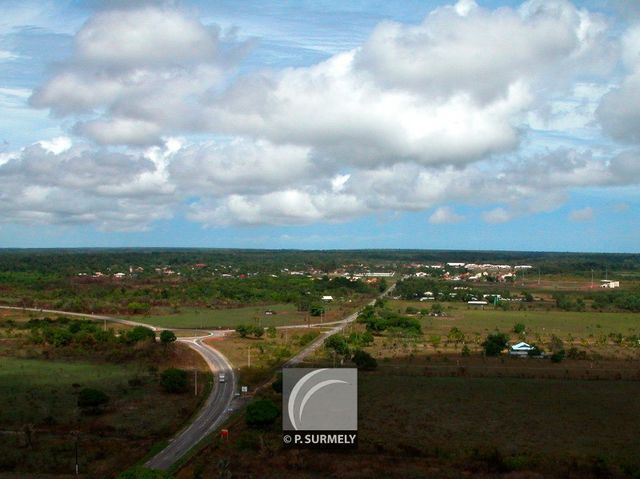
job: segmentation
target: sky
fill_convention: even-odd
[[[330,249],[395,248],[612,252],[639,252],[640,231],[640,3],[619,0],[437,1],[174,1],[0,1],[0,240],[0,247],[121,247],[144,246]]]

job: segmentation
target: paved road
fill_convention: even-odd
[[[345,328],[349,324],[356,320],[360,311],[356,311],[339,322],[330,323],[336,325],[329,330],[324,332],[317,338],[285,363],[284,362],[283,367],[293,367],[302,362],[305,358],[313,353],[323,345],[326,338],[339,332]],[[368,305],[375,305],[376,300],[385,296],[392,292],[395,288],[395,283],[382,293],[375,299],[369,302]],[[324,326],[319,323],[314,326]]]
[[[147,462],[145,465],[150,468],[167,470],[180,458],[202,439],[212,432],[228,418],[231,413],[234,396],[237,385],[237,378],[231,365],[224,356],[203,342],[202,338],[187,340],[181,340],[202,355],[214,373],[214,383],[212,391],[198,414],[192,422],[172,439],[168,446]],[[220,384],[217,379],[220,372],[225,373],[226,381]]]
[[[169,468],[188,451],[227,419],[231,413],[234,396],[237,385],[237,378],[232,366],[224,355],[203,342],[206,337],[225,334],[229,331],[207,331],[207,336],[201,337],[179,338],[178,341],[187,344],[204,358],[214,376],[214,383],[210,394],[197,415],[192,422],[171,439],[168,446],[147,462],[146,467],[165,470]],[[22,310],[87,318],[114,322],[131,326],[144,326],[156,331],[162,329],[144,323],[105,316],[35,308],[28,308],[0,306],[0,309]],[[217,376],[221,373],[225,373],[225,383],[219,383]]]
[[[167,470],[194,446],[223,423],[235,408],[234,397],[237,386],[237,378],[232,366],[225,356],[210,346],[203,342],[204,337],[191,337],[177,339],[188,345],[200,354],[207,363],[214,376],[214,383],[210,394],[200,411],[191,423],[170,440],[168,446],[148,461],[145,465],[150,468]],[[338,333],[357,318],[358,311],[339,321],[330,323],[309,325],[315,327],[334,326],[329,330],[324,332],[315,340],[284,364],[284,367],[292,367],[299,363],[323,345],[324,341],[328,336]],[[0,306],[1,309],[25,310],[53,314],[57,314],[103,320],[134,326],[144,326],[156,331],[162,329],[144,323],[105,316],[44,309]],[[226,330],[218,331],[210,330],[207,337],[214,335],[224,335],[232,331]],[[226,379],[224,384],[217,381],[219,373],[225,373]],[[382,297],[390,293],[395,288],[394,284],[378,297]],[[369,304],[373,305],[376,300],[372,300]]]
[[[71,316],[80,317],[97,320],[104,320],[132,326],[143,326],[151,329],[154,331],[158,331],[159,329],[153,326],[144,323],[122,319],[106,316],[91,314],[70,312],[57,310],[34,308],[29,308],[5,306],[0,306],[0,309],[27,311],[39,312],[43,313],[64,315],[65,316]]]

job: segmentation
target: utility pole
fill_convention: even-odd
[[[75,473],[77,477],[79,474],[78,452],[79,432],[76,431],[75,436]]]

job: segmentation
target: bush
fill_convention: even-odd
[[[125,338],[125,342],[129,344],[137,343],[141,341],[150,340],[155,341],[156,336],[154,331],[149,328],[142,326],[137,326],[132,329],[126,332]]]
[[[550,360],[555,363],[560,363],[565,357],[565,352],[563,349],[552,354]]]
[[[254,326],[252,330],[253,335],[257,338],[259,338],[263,336],[265,331],[264,332],[264,328],[258,326]]]
[[[101,390],[90,388],[84,388],[79,392],[77,402],[78,407],[86,411],[97,412],[110,401],[109,396]]]
[[[178,339],[177,338],[174,332],[169,330],[163,330],[160,335],[160,340],[162,344],[168,344],[176,341]]]
[[[241,324],[236,327],[235,331],[238,333],[241,338],[245,338],[250,332],[250,328],[252,327],[245,325]]]
[[[377,362],[375,358],[371,356],[368,352],[361,350],[356,350],[352,358],[352,360],[356,365],[359,369],[368,370],[372,370],[377,368]]]
[[[248,426],[253,428],[264,429],[269,427],[274,424],[279,415],[279,411],[276,405],[273,401],[266,399],[262,399],[254,401],[247,406],[245,413],[245,420]]]
[[[136,302],[132,302],[127,305],[127,307],[128,311],[132,314],[142,314],[148,312],[150,309],[150,305],[145,303]]]
[[[239,334],[241,338],[245,338],[249,335],[253,335],[254,337],[259,338],[264,335],[264,328],[252,325],[245,325],[241,324],[236,327],[236,332]]]
[[[534,348],[529,351],[528,352],[528,356],[531,357],[535,357],[540,356],[544,354],[544,350],[536,345],[535,344],[531,344],[532,348]]]
[[[486,339],[482,344],[486,355],[489,356],[497,356],[507,347],[508,337],[505,333],[496,332],[488,335]]]
[[[162,371],[160,378],[160,384],[165,391],[169,393],[184,393],[187,389],[187,372],[184,370],[176,368],[170,368]]]
[[[517,334],[521,334],[525,332],[525,325],[521,323],[516,323],[513,328],[513,332]]]
[[[349,355],[349,347],[347,342],[344,336],[339,334],[335,334],[325,339],[324,344],[325,348],[334,350],[338,354],[345,356]]]

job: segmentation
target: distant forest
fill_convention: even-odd
[[[274,273],[286,268],[293,270],[305,270],[311,267],[328,272],[345,265],[359,265],[400,269],[407,263],[427,263],[454,262],[528,264],[540,269],[541,274],[564,273],[584,273],[592,270],[629,271],[640,269],[640,254],[519,252],[503,251],[404,250],[252,250],[230,249],[180,249],[136,248],[132,249],[0,249],[0,272],[25,272],[65,276],[84,272],[88,273],[98,271],[127,272],[130,266],[143,268],[147,270],[159,267],[183,268],[196,264],[205,264],[211,267],[225,266],[239,273]]]

